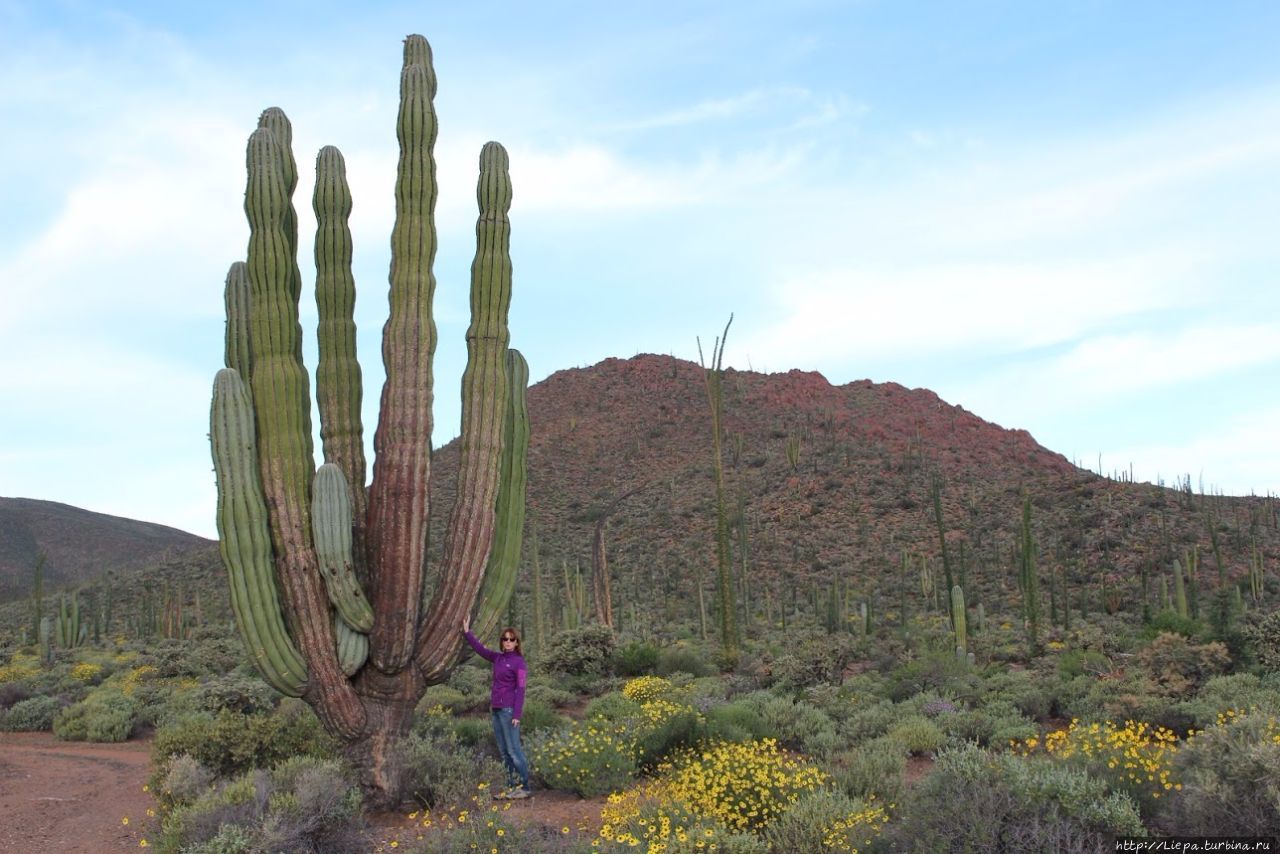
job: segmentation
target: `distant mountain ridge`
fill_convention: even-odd
[[[197,549],[208,549],[211,541],[171,527],[99,513],[52,501],[24,498],[0,497],[0,602],[24,596],[31,590],[33,569],[39,554],[45,553],[44,582],[46,592],[94,580],[109,571],[129,572],[156,561]]]

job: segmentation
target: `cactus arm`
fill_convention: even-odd
[[[499,487],[493,545],[480,594],[479,606],[473,622],[473,629],[479,637],[489,637],[497,628],[506,610],[515,586],[521,549],[525,508],[526,467],[529,432],[525,391],[529,374],[527,362],[517,350],[510,348],[507,352],[506,373],[509,391],[504,429]]]
[[[368,651],[368,638],[367,634],[357,631],[348,625],[336,611],[333,616],[333,625],[339,663],[344,673],[348,676],[354,675],[364,664],[367,659]]]
[[[263,111],[259,118],[258,127],[269,130],[279,146],[281,158],[279,162],[286,200],[283,216],[282,227],[288,246],[291,263],[290,293],[295,303],[301,298],[301,275],[296,263],[298,244],[298,223],[296,211],[291,201],[298,182],[298,174],[296,161],[292,152],[292,131],[291,124],[283,110],[277,107],[270,107]]]
[[[241,260],[231,265],[226,278],[224,296],[227,319],[226,323],[224,367],[235,369],[243,379],[250,377],[252,368],[250,339],[251,293],[247,265]]]
[[[430,307],[435,285],[432,267],[436,246],[434,209],[437,192],[434,154],[436,123],[432,98],[435,86],[425,39],[411,35],[406,44],[397,132],[400,143],[389,294],[390,313],[383,332],[383,356],[386,373],[375,440],[375,462],[368,510],[370,599],[379,618],[370,636],[370,660],[383,673],[397,673],[409,663],[417,630],[428,530],[433,388],[431,362],[437,338]]]
[[[347,482],[340,468],[332,463],[326,463],[317,470],[313,485],[312,531],[314,536],[316,556],[329,599],[347,625],[356,630],[366,633],[372,628],[374,620],[373,612],[356,577],[352,561],[352,511]]]
[[[301,336],[295,292],[296,260],[291,256],[284,213],[289,208],[283,150],[271,131],[261,127],[250,136],[247,159],[248,177],[245,204],[250,230],[247,264],[252,293],[251,343],[253,366],[251,386],[257,429],[259,469],[266,502],[277,576],[291,633],[307,663],[310,678],[307,689],[321,718],[338,735],[354,737],[364,725],[364,712],[359,700],[338,665],[326,594],[319,581],[310,528],[310,482],[313,475],[309,382],[300,357]]]
[[[463,378],[458,489],[445,535],[439,584],[419,638],[418,666],[428,683],[445,678],[461,649],[456,626],[471,610],[481,585],[492,542],[495,519],[503,429],[507,406],[506,356],[509,337],[507,321],[511,295],[510,224],[511,185],[507,152],[499,143],[489,142],[481,150],[478,186],[477,248],[472,267],[471,299],[472,321],[467,333],[468,359]]]
[[[232,369],[223,369],[215,377],[211,415],[211,442],[217,482],[217,528],[223,562],[228,574],[231,605],[245,646],[260,672],[272,687],[289,696],[300,696],[307,680],[305,663],[286,630],[274,581],[267,512],[256,466],[256,448],[251,401],[238,374]]]
[[[336,147],[325,146],[317,156],[313,206],[317,222],[314,254],[316,267],[316,299],[319,317],[317,331],[319,358],[316,371],[316,387],[324,460],[340,467],[348,489],[353,521],[351,559],[358,578],[363,578],[367,498],[365,488],[366,464],[361,416],[362,376],[356,353],[356,326],[354,322],[355,286],[352,270],[352,239],[348,223],[352,202],[343,157]]]

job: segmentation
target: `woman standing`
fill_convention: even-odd
[[[507,774],[508,789],[493,796],[502,799],[522,799],[530,797],[528,764],[521,745],[519,727],[523,706],[527,675],[527,667],[522,655],[518,632],[513,628],[504,628],[500,636],[500,650],[496,651],[487,648],[471,633],[469,617],[463,619],[461,627],[467,641],[475,652],[493,664],[493,672],[490,707],[494,734]]]

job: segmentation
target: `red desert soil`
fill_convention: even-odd
[[[139,850],[140,841],[153,831],[154,821],[147,814],[156,807],[153,797],[143,790],[150,772],[150,741],[136,741],[115,744],[95,744],[60,741],[48,733],[0,733],[0,852],[7,854],[29,854],[40,851],[97,854]]]
[[[150,774],[150,740],[134,740],[116,745],[58,741],[51,733],[0,733],[0,854],[30,854],[43,851],[64,854],[108,854],[140,850],[142,839],[155,840],[156,820],[147,813],[157,807],[153,797],[143,789]],[[566,792],[540,791],[530,801],[512,802],[504,817],[512,821],[570,828],[572,833],[593,836],[599,830],[599,813],[605,799],[583,800]],[[390,841],[414,842],[419,832],[418,821],[409,820],[406,815],[385,814],[370,817],[369,851],[388,850]]]

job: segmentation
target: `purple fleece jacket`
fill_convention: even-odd
[[[521,717],[527,678],[527,666],[521,654],[514,652],[499,652],[486,647],[469,631],[464,633],[466,640],[477,654],[493,663],[493,673],[490,708],[513,708],[512,717],[518,721]]]

